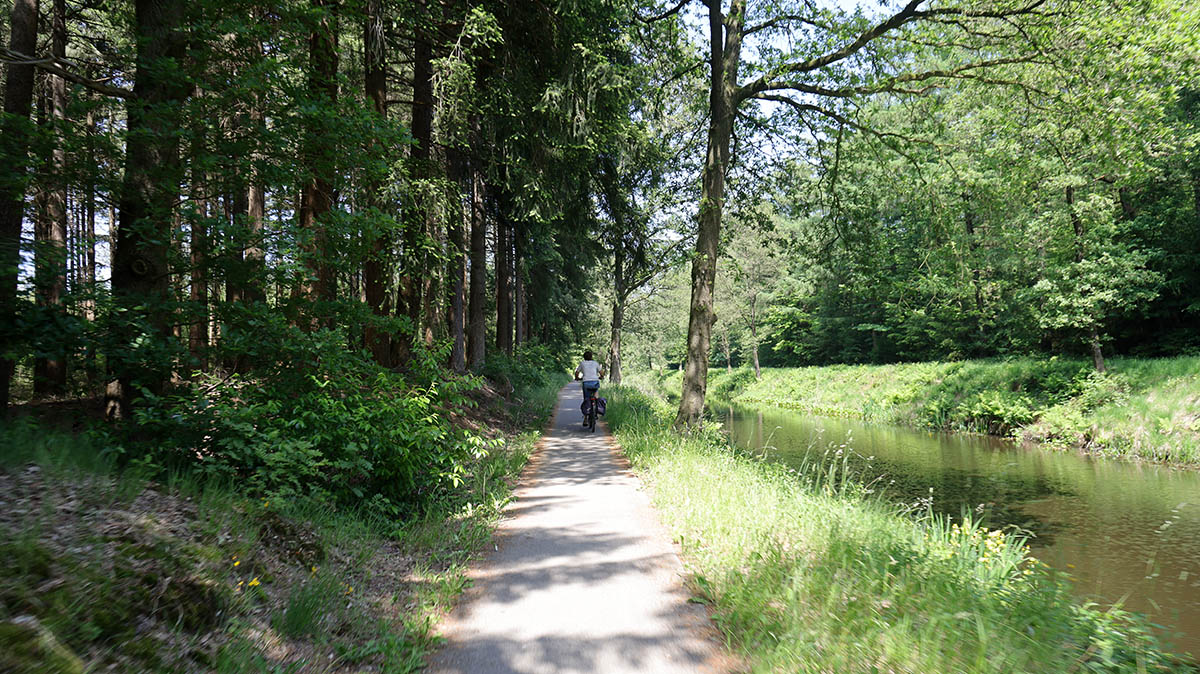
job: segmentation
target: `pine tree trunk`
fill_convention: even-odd
[[[498,351],[511,355],[513,347],[513,321],[511,279],[511,251],[510,224],[507,214],[507,209],[502,208],[496,227],[495,265],[496,275],[496,346]]]
[[[374,113],[382,120],[387,120],[387,92],[386,47],[383,0],[369,0],[364,31],[365,71],[365,91]],[[386,233],[372,230],[368,238],[368,256],[363,268],[366,301],[374,316],[385,317],[391,314],[390,297],[387,291],[388,275],[387,258],[391,241]],[[391,366],[391,338],[387,332],[369,323],[365,329],[365,339],[368,350],[379,365],[386,367]],[[383,181],[375,181],[367,185],[366,204],[380,213],[386,210]]]
[[[471,163],[471,222],[470,247],[468,336],[469,366],[473,371],[483,366],[486,355],[486,318],[487,314],[486,263],[487,225],[485,206],[486,185],[483,176],[483,168],[478,157],[473,157]],[[472,120],[473,134],[476,140],[475,144],[478,152],[478,133],[479,123],[477,117]]]
[[[620,385],[622,380],[621,357],[621,334],[623,326],[623,316],[625,308],[626,298],[618,295],[612,306],[612,321],[609,352],[609,381],[614,385]]]
[[[412,334],[399,336],[399,360],[408,360],[413,345],[425,336],[423,321],[425,317],[424,302],[428,300],[430,261],[424,251],[424,242],[430,227],[427,194],[416,194],[405,218],[404,267],[401,283],[401,297],[396,311],[407,316],[411,323]],[[411,129],[414,142],[410,154],[413,176],[419,179],[430,177],[429,161],[431,154],[433,113],[432,98],[432,48],[426,34],[419,34],[413,44],[413,82],[411,116]],[[428,4],[425,0],[418,0],[416,14],[423,18],[427,16]]]
[[[189,298],[194,314],[189,330],[189,349],[191,356],[202,371],[207,369],[206,358],[209,338],[208,315],[208,284],[206,273],[208,242],[207,222],[209,205],[207,197],[204,193],[207,188],[205,178],[200,171],[192,169],[192,187],[195,210],[190,230],[190,279]],[[198,149],[196,155],[202,153],[203,149]]]
[[[68,260],[67,241],[67,192],[65,179],[66,161],[63,133],[66,104],[66,83],[62,78],[48,74],[45,79],[49,86],[48,119],[40,120],[49,128],[53,143],[49,158],[39,178],[39,213],[35,230],[35,283],[37,304],[49,313],[57,313],[61,310],[66,289]],[[34,366],[34,397],[44,397],[62,394],[66,389],[67,376],[65,354],[52,357],[37,357]],[[65,55],[65,7],[62,0],[55,0],[53,51],[58,55]],[[44,107],[39,103],[39,112]]]
[[[453,371],[461,373],[466,371],[466,324],[467,242],[466,228],[470,215],[470,205],[460,209],[449,209],[449,219],[450,259],[448,265],[448,275],[451,280],[449,318],[449,329],[451,344],[450,366]],[[460,190],[465,178],[465,159],[458,150],[453,150],[448,153],[448,171],[453,183]]]
[[[526,270],[524,263],[524,243],[522,230],[526,229],[518,224],[514,227],[513,236],[513,246],[514,254],[513,263],[514,289],[514,324],[515,338],[514,345],[518,347],[527,341],[527,302],[525,276]]]
[[[96,289],[96,192],[95,171],[87,169],[86,174],[88,176],[84,196],[84,207],[85,211],[83,235],[81,243],[84,247],[84,273],[82,281],[86,288],[85,317],[88,321],[94,321],[96,308],[94,296]],[[87,132],[86,159],[88,168],[96,166],[95,151],[95,120],[93,112],[89,110],[86,121]]]
[[[734,98],[740,57],[742,23],[744,19],[745,0],[733,0],[728,17],[721,17],[719,1],[710,0],[709,22],[711,66],[710,89],[710,118],[705,166],[703,171],[698,233],[692,262],[691,289],[687,351],[680,403],[674,426],[678,430],[684,431],[698,428],[702,421],[707,382],[708,360],[714,316],[713,307],[713,293],[720,240],[726,173],[729,163],[735,108]]]
[[[329,259],[332,254],[324,221],[332,209],[333,179],[335,174],[333,140],[329,138],[320,121],[310,118],[306,141],[307,148],[306,157],[312,175],[303,184],[298,218],[299,226],[305,237],[301,250],[309,275],[298,284],[296,293],[312,302],[330,301],[335,297],[335,276]],[[326,109],[319,111],[318,115],[332,114],[338,99],[337,5],[334,0],[312,0],[314,24],[310,37],[310,71],[308,83],[310,92]],[[325,320],[319,316],[311,316],[307,327],[318,328]]]
[[[52,75],[47,77],[50,87],[50,108],[54,142],[51,156],[47,206],[47,214],[49,221],[49,248],[47,258],[49,270],[45,305],[57,313],[63,310],[63,297],[66,291],[68,254],[67,249],[67,189],[66,128],[67,90],[66,81],[61,77]],[[67,386],[67,365],[65,352],[45,360],[44,393],[54,395],[65,393]],[[53,0],[52,53],[55,57],[65,59],[67,45],[66,0]]]
[[[24,204],[30,161],[31,130],[29,126],[34,82],[34,66],[25,64],[7,64],[3,108],[5,114],[0,119],[0,160],[5,165],[0,180],[0,324],[12,326],[17,322],[18,302],[17,292],[21,234],[24,215]],[[14,0],[11,12],[9,48],[15,52],[32,56],[36,51],[38,19],[38,0]],[[16,361],[0,356],[0,413],[6,415]],[[0,344],[0,354],[8,354],[11,344]]]
[[[265,192],[262,179],[259,173],[258,164],[262,159],[262,152],[257,148],[265,131],[262,93],[254,92],[248,113],[251,135],[255,140],[251,154],[251,166],[248,172],[247,182],[246,245],[243,259],[245,263],[245,300],[249,302],[266,302],[265,279],[265,252],[264,248],[265,220]],[[256,62],[263,58],[262,44],[256,40],[249,58]],[[249,363],[242,363],[239,369],[243,369]]]
[[[184,3],[180,0],[160,1],[140,0],[136,3],[137,65],[133,96],[128,100],[126,162],[112,272],[113,299],[136,315],[144,310],[155,333],[161,338],[170,337],[170,293],[168,251],[172,228],[172,215],[179,189],[181,163],[178,144],[179,108],[191,89],[174,69],[162,67],[164,61],[182,62],[187,40],[177,33],[183,21]],[[114,377],[106,392],[106,416],[111,419],[123,419],[129,416],[135,381],[152,392],[160,391],[166,373],[109,354]],[[118,344],[129,348],[141,335],[134,324],[117,329]]]

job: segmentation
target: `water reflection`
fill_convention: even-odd
[[[1020,447],[996,438],[928,432],[821,417],[771,408],[755,409],[726,406],[715,409],[736,443],[793,466],[824,459],[832,442],[852,449],[848,461],[854,473],[892,500],[910,504],[930,498],[934,510],[955,517],[968,508],[983,517],[992,528],[1016,526],[1030,533],[1033,553],[1051,566],[1074,576],[1078,593],[1145,613],[1170,632],[1173,645],[1180,650],[1200,653],[1200,472],[1094,459],[1073,454]]]

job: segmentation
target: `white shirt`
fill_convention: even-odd
[[[597,361],[591,360],[583,360],[576,369],[575,373],[582,373],[582,381],[599,381],[601,372],[603,368]]]

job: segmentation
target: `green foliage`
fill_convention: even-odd
[[[548,382],[556,382],[561,380],[565,372],[572,368],[571,354],[562,349],[553,349],[547,345],[526,343],[519,346],[511,357],[502,352],[494,352],[489,354],[480,374],[494,381],[505,384],[519,395],[523,392],[534,390]]]
[[[1164,652],[1143,617],[1117,610],[1102,612],[1072,600],[1067,584],[1030,557],[1021,536],[919,513],[914,517],[854,489],[834,488],[816,464],[793,470],[738,453],[717,432],[683,436],[670,432],[671,413],[663,401],[626,388],[610,391],[609,422],[637,471],[653,485],[653,501],[683,547],[700,598],[711,605],[715,622],[754,671],[951,672],[1189,671],[1188,666]]]
[[[948,430],[961,430],[1011,436],[1109,455],[1120,455],[1178,464],[1195,464],[1200,458],[1200,418],[1194,411],[1200,395],[1200,360],[1193,358],[1155,359],[1111,359],[1108,373],[1096,373],[1088,362],[1082,360],[1017,358],[1004,360],[886,365],[764,369],[760,383],[739,369],[731,376],[717,370],[711,374],[709,390],[740,401],[763,403],[806,410],[813,413]]]
[[[477,386],[473,379],[445,376],[438,371],[439,353],[416,357],[406,376],[379,368],[364,353],[345,350],[346,335],[340,330],[302,331],[268,315],[258,325],[255,358],[275,365],[246,376],[204,376],[193,386],[138,407],[135,428],[109,438],[110,449],[124,460],[195,471],[208,478],[237,485],[246,493],[285,499],[311,499],[347,507],[359,507],[390,518],[411,511],[442,490],[461,483],[468,462],[486,453],[485,441],[452,425],[445,413],[465,403],[464,393]]]

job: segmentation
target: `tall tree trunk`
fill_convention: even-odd
[[[50,252],[48,260],[53,271],[48,278],[46,305],[56,312],[61,311],[66,288],[67,270],[67,204],[66,113],[68,103],[66,79],[51,74],[47,79],[50,85],[50,97],[54,144],[50,164],[50,183],[47,202]],[[63,394],[67,386],[67,365],[65,352],[46,359],[44,375],[47,394]],[[67,46],[66,0],[53,0],[52,53],[56,58],[65,59]]]
[[[623,325],[623,316],[627,299],[625,273],[625,257],[623,248],[621,244],[622,238],[619,233],[623,231],[618,208],[614,206],[612,216],[619,231],[613,246],[613,287],[614,297],[612,305],[612,316],[610,338],[610,344],[608,352],[609,368],[609,379],[612,384],[619,385],[622,377],[621,368],[621,332]],[[614,200],[610,194],[610,200]]]
[[[311,174],[303,186],[298,221],[305,240],[301,248],[310,275],[298,286],[298,294],[313,302],[330,301],[335,297],[335,279],[330,257],[332,253],[325,221],[332,208],[333,180],[336,173],[333,143],[321,120],[309,119],[306,156]],[[338,99],[337,0],[312,0],[314,23],[310,38],[310,60],[309,89],[311,94],[322,106],[318,116],[332,115]],[[320,317],[314,317],[308,324],[315,328],[325,321]]]
[[[510,222],[507,211],[508,200],[504,199],[496,225],[495,267],[496,271],[496,346],[499,351],[511,355],[513,350],[513,322],[511,276],[511,253]]]
[[[172,215],[179,189],[180,163],[178,142],[179,108],[191,89],[174,67],[164,67],[169,63],[181,64],[187,39],[177,33],[183,21],[185,3],[180,0],[137,0],[135,7],[135,25],[138,38],[134,95],[128,100],[126,162],[112,272],[113,299],[136,315],[145,311],[153,332],[160,338],[170,338],[168,245],[171,239]],[[106,415],[111,419],[128,418],[135,381],[153,392],[160,390],[166,373],[110,353],[115,376],[106,393]],[[143,337],[132,322],[118,329],[118,347],[132,350],[133,343]]]
[[[88,169],[84,195],[84,216],[81,242],[84,248],[84,267],[82,282],[85,288],[85,318],[89,321],[95,321],[96,259],[95,251],[96,241],[96,172]],[[87,138],[86,143],[86,159],[88,168],[96,166],[95,149],[96,120],[93,111],[89,109],[86,119]]]
[[[419,193],[405,218],[405,269],[401,284],[401,300],[397,308],[407,315],[411,323],[412,334],[403,337],[401,351],[405,359],[413,343],[425,337],[423,322],[425,315],[423,302],[428,301],[430,261],[424,251],[431,225],[427,194]],[[411,149],[412,173],[418,179],[432,177],[429,160],[431,155],[433,112],[432,68],[432,45],[424,31],[414,41],[414,50],[411,130],[414,143]],[[417,0],[417,17],[427,18],[428,6],[426,0]]]
[[[387,74],[384,0],[369,0],[364,31],[365,73],[365,92],[375,114],[382,120],[387,120]],[[389,271],[387,258],[391,243],[387,232],[372,228],[368,235],[368,256],[363,268],[366,301],[375,317],[385,317],[391,314],[390,296],[387,291]],[[369,322],[365,329],[365,339],[368,350],[379,365],[386,367],[391,366],[391,338],[387,332]],[[386,210],[385,187],[381,175],[379,180],[373,180],[366,187],[367,206],[382,215]],[[383,223],[382,218],[377,217],[376,222]]]
[[[523,227],[520,223],[516,223],[513,229],[513,248],[514,254],[512,268],[514,283],[513,311],[514,315],[514,329],[515,335],[514,346],[518,347],[527,341],[527,322],[528,314],[525,276],[527,271],[524,264],[525,249],[524,244],[524,237],[527,226]]]
[[[248,114],[252,146],[247,181],[246,246],[244,252],[245,273],[244,298],[246,302],[265,302],[265,252],[264,248],[265,220],[265,192],[259,168],[263,155],[258,146],[265,134],[264,107],[262,92],[253,92]],[[261,61],[263,56],[262,42],[256,40],[251,47],[250,59],[255,62]]]
[[[0,173],[0,325],[13,326],[17,323],[18,300],[17,290],[19,275],[21,235],[30,159],[29,155],[31,138],[30,119],[34,80],[34,66],[30,64],[7,64],[3,110],[5,114],[0,120],[0,159],[6,167]],[[38,0],[14,0],[10,16],[10,36],[9,47],[12,51],[32,56],[36,51],[38,20]],[[16,362],[6,356],[13,346],[6,330],[0,358],[0,413],[6,415],[11,391],[11,384]]]
[[[608,356],[609,360],[609,381],[614,385],[620,385],[622,380],[621,357],[621,338],[623,323],[623,317],[627,298],[618,294],[614,300],[612,307],[612,321],[609,352]]]
[[[730,157],[730,144],[734,121],[737,74],[739,68],[742,31],[746,0],[733,0],[728,17],[721,15],[721,0],[708,0],[711,68],[710,85],[710,116],[706,159],[702,178],[698,233],[692,262],[691,291],[687,351],[679,409],[674,425],[677,430],[691,430],[699,427],[702,421],[707,382],[708,358],[713,320],[713,292],[720,239],[726,174]]]
[[[189,298],[194,314],[189,330],[189,352],[201,370],[207,370],[206,358],[208,347],[209,328],[207,262],[208,243],[207,220],[209,212],[208,194],[204,194],[208,187],[202,171],[194,167],[201,166],[199,161],[193,165],[192,176],[192,188],[195,207],[190,230],[190,281]],[[203,152],[203,135],[198,135],[198,146],[194,157],[199,157]]]
[[[230,198],[231,210],[229,221],[231,235],[228,240],[228,255],[234,273],[225,274],[225,282],[226,286],[225,301],[231,304],[245,301],[247,293],[246,257],[247,237],[247,228],[249,213],[249,199],[250,195],[244,175],[232,176],[232,193]]]
[[[67,97],[65,80],[55,75],[46,75],[46,81],[49,86],[49,116],[48,125],[53,142],[49,159],[42,174],[40,189],[44,207],[37,230],[35,256],[35,285],[38,305],[53,313],[61,311],[67,284],[68,253],[67,248],[67,202],[65,132]],[[34,394],[39,397],[62,394],[66,390],[67,376],[65,353],[53,356],[36,358],[34,370]],[[66,43],[65,0],[54,0],[52,51],[59,58],[65,57]]]
[[[486,188],[479,153],[478,116],[471,121],[477,155],[471,159],[471,213],[468,334],[469,366],[474,370],[482,367],[486,356],[486,312],[486,264],[487,224],[485,205]]]
[[[467,222],[470,216],[468,207],[449,210],[448,230],[450,247],[450,258],[448,262],[448,274],[451,281],[449,316],[449,328],[451,343],[450,367],[453,371],[461,373],[466,371],[466,336],[465,325],[467,257]],[[465,159],[459,150],[451,150],[447,153],[448,165],[448,172],[456,188],[461,189],[465,176]]]

